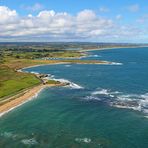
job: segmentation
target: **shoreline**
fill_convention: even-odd
[[[90,64],[105,65],[111,65],[115,63],[116,62],[104,61],[101,60],[97,62],[96,61],[94,62],[83,62],[85,61],[79,62],[76,61],[72,62],[71,61],[59,62],[57,60],[57,63],[53,63],[49,64],[51,63],[47,64],[41,64],[35,65],[24,67],[20,69],[17,69],[17,72],[21,72],[26,73],[25,71],[21,71],[29,68],[44,66],[49,65],[60,65],[64,64],[62,65],[71,64],[85,64],[83,65]],[[31,72],[26,72],[29,73]]]
[[[45,84],[45,85],[41,83],[37,85],[32,88],[28,88],[26,91],[26,89],[22,92],[20,94],[20,92],[15,95],[10,97],[7,99],[8,101],[1,105],[0,103],[0,118],[14,109],[15,109],[20,106],[33,99],[34,97],[35,99],[38,95],[44,88],[51,87],[65,86],[65,84],[64,83],[56,84]],[[17,69],[16,72],[26,73],[26,72],[22,70],[25,70],[27,68],[42,66],[49,65],[64,64],[68,64],[65,62],[56,62],[58,63],[48,64],[42,64],[34,65],[26,67],[20,68],[22,69]],[[37,75],[35,74],[34,74],[35,76]]]
[[[7,113],[20,106],[32,99],[38,95],[43,88],[40,84],[39,86],[37,86],[33,88],[28,90],[23,94],[17,98],[13,100],[11,100],[8,102],[0,106],[0,117],[1,117]]]
[[[45,85],[41,84],[25,91],[24,94],[21,95],[15,99],[9,101],[0,106],[0,117],[1,117],[7,113],[18,107],[31,100],[34,98],[36,98],[43,89],[49,87],[63,86],[66,85],[62,83],[60,84],[47,84]]]
[[[116,49],[129,48],[137,48],[144,47],[148,47],[148,46],[137,46],[133,47],[109,47],[103,48],[89,49],[83,49],[85,50],[81,49],[82,53],[83,51],[85,52],[89,51],[87,52],[93,51],[97,51],[101,50],[99,51],[104,50]]]
[[[21,71],[29,68],[30,68],[43,66],[50,65],[56,65],[65,64],[69,64],[69,62],[58,62],[57,60],[57,63],[53,63],[43,64],[39,64],[25,67],[18,69],[16,69],[17,72],[21,72],[26,73],[25,71]],[[29,73],[31,72],[26,72]]]

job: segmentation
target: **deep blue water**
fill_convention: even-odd
[[[124,48],[122,49],[115,49],[89,52],[91,56],[81,59],[91,59],[106,60],[123,64],[117,65],[83,65],[77,64],[65,65],[67,64],[59,65],[51,65],[29,68],[24,71],[50,74],[57,79],[67,80],[74,83],[72,83],[71,87],[66,87],[46,88],[37,97],[16,109],[3,116],[0,120],[0,147],[45,147],[72,148],[70,147],[79,148],[123,148],[148,148],[148,78],[147,80],[148,72],[148,48]]]

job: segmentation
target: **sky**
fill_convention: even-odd
[[[0,0],[0,42],[17,42],[21,41],[34,42],[60,42],[106,42],[129,43],[148,43],[148,0],[123,0],[125,1],[117,0]]]

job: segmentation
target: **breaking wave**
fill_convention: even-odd
[[[123,65],[123,63],[115,62],[111,62],[110,66],[111,65]]]
[[[34,138],[26,138],[25,139],[26,135],[20,134],[15,134],[11,132],[2,132],[4,133],[0,133],[0,137],[6,138],[14,140],[18,140],[25,145],[37,145],[38,143],[38,141]]]
[[[62,83],[66,83],[69,84],[63,87],[69,87],[75,89],[85,89],[83,87],[77,84],[66,79],[60,78],[55,78],[55,76],[51,74],[46,74],[48,75],[47,79],[52,80],[58,81]],[[29,72],[35,74],[40,74],[36,72],[31,71],[33,72]],[[66,65],[65,66],[69,67],[72,65]]]
[[[71,67],[71,65],[65,65],[65,67]]]
[[[14,139],[17,135],[16,135],[11,132],[4,132],[0,134],[1,137],[10,138]]]
[[[108,90],[110,89],[102,89],[98,88],[98,89],[92,92],[90,96],[86,96],[84,99],[88,101],[89,100],[95,100],[103,102],[109,104],[111,106],[119,108],[123,108],[130,109],[142,112],[143,113],[146,115],[148,115],[148,93],[144,94],[124,94],[123,92]]]
[[[96,55],[98,54],[92,55],[94,54],[86,56],[86,58],[92,57],[96,58],[97,57],[103,57],[100,55]]]
[[[21,140],[21,144],[22,143],[26,145],[37,145],[38,143],[35,138],[30,138],[32,139],[25,139]]]
[[[75,89],[85,89],[83,87],[77,84],[66,79],[59,78],[58,80],[58,78],[54,78],[54,75],[47,75],[49,76],[48,79],[58,81],[62,83],[66,83],[69,84],[63,87],[69,87]]]
[[[89,138],[75,138],[76,143],[77,142],[90,143],[91,141],[91,139]]]
[[[36,75],[40,73],[36,72],[32,72],[34,71],[31,72],[29,73],[36,74]]]

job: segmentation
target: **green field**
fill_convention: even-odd
[[[46,84],[55,84],[56,85],[61,84],[61,82],[53,80],[48,80],[48,83]]]
[[[84,52],[72,51],[56,51],[58,52],[53,51],[43,52],[45,51],[41,52],[25,52],[21,51],[23,52],[19,51],[20,52],[16,51],[18,52],[14,51],[13,52],[11,51],[5,51],[3,55],[3,56],[8,57],[12,57],[18,59],[37,59],[46,57],[49,58],[67,58],[80,57],[85,55],[85,53]]]
[[[0,100],[5,99],[2,97],[8,96],[12,96],[16,94],[18,92],[24,89],[31,87],[40,83],[40,80],[33,75],[32,74],[20,73],[16,72],[12,69],[8,68],[10,67],[4,66],[1,65],[0,68]]]

